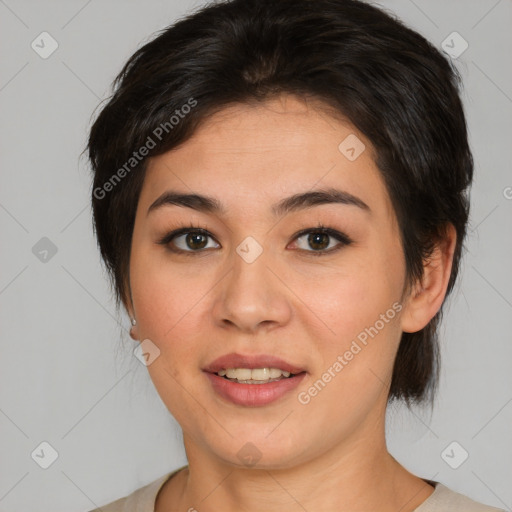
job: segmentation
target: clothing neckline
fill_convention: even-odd
[[[417,507],[411,512],[422,512],[425,507],[429,506],[430,503],[436,500],[443,491],[448,491],[449,489],[439,482],[422,478],[424,482],[434,487],[434,491]],[[179,468],[164,475],[155,481],[152,485],[154,498],[153,499],[153,507],[154,507],[159,494],[165,484],[181,471],[188,468],[188,464]]]

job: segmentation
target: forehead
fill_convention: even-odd
[[[334,117],[320,104],[301,100],[292,96],[283,96],[256,105],[238,104],[227,107],[202,123],[191,138],[176,149],[150,159],[141,196],[141,202],[148,203],[168,188],[186,193],[192,192],[217,197],[235,210],[258,204],[276,202],[282,197],[318,188],[337,188],[359,197],[365,202],[380,203],[380,209],[389,209],[389,198],[379,171],[374,162],[372,145],[353,125],[339,117]]]

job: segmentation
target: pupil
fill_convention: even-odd
[[[308,242],[312,248],[317,249],[322,249],[326,248],[329,244],[328,237],[328,235],[324,233],[317,233],[313,234],[310,234],[308,238]]]
[[[189,247],[195,249],[199,249],[203,248],[206,245],[205,240],[206,242],[206,238],[204,235],[196,233],[189,233],[187,236],[186,241]]]

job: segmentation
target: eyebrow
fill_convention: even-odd
[[[354,206],[366,211],[370,212],[371,210],[367,204],[359,198],[345,191],[333,188],[328,188],[319,190],[310,191],[293,195],[284,199],[272,206],[272,212],[274,216],[280,216],[292,212],[326,204],[338,204]],[[166,205],[173,205],[190,208],[200,212],[221,214],[225,214],[226,210],[220,202],[215,198],[197,194],[185,194],[170,190],[165,192],[154,201],[148,209],[147,214]]]

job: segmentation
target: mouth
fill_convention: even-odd
[[[230,381],[245,384],[263,384],[280,381],[280,380],[292,378],[302,372],[294,374],[288,371],[277,368],[229,368],[215,372],[218,376]]]
[[[276,370],[287,377],[291,374],[297,374],[306,371],[306,369],[288,362],[278,357],[264,354],[260,355],[243,355],[236,353],[230,353],[216,359],[203,368],[203,371],[211,373],[227,372],[223,376],[227,376],[227,378],[244,378],[247,380],[265,380],[270,374],[270,370],[274,370],[273,376],[269,378],[278,378]],[[228,371],[237,371],[239,370],[246,372],[237,374],[227,374]],[[254,376],[247,373],[250,369],[251,372],[255,370]],[[263,376],[262,372],[267,372]]]
[[[224,399],[237,405],[250,406],[263,406],[275,401],[287,394],[299,384],[307,374],[306,370],[276,357],[267,355],[253,356],[244,356],[237,354],[229,354],[215,360],[203,369],[215,393]]]

